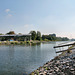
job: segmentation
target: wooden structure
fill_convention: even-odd
[[[54,48],[58,48],[62,47],[75,45],[75,43],[73,43],[71,44],[62,45],[58,46],[54,46]],[[71,50],[75,50],[75,48],[71,48],[71,49],[64,50],[56,51],[56,53],[65,52],[63,51]]]

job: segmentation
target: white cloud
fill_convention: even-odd
[[[10,10],[11,9],[6,9],[5,11],[7,14]]]
[[[7,14],[6,18],[7,17],[12,17],[12,14],[8,13],[9,11],[10,13],[10,9],[6,9],[5,11]]]

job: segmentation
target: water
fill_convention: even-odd
[[[13,45],[8,46],[2,45],[0,47],[0,75],[25,75],[30,73],[38,68],[39,67],[44,65],[42,64],[44,64],[48,61],[49,61],[55,57],[56,55],[55,50],[53,48],[54,46],[60,43],[63,43],[61,42],[46,42],[48,43],[43,43],[32,46],[18,45],[13,46]]]

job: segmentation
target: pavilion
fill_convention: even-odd
[[[11,41],[11,40],[14,41],[28,41],[29,40],[30,42],[31,38],[31,34],[7,34],[5,35],[0,35],[0,41],[8,41],[6,40]]]

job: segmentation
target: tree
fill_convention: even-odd
[[[39,31],[37,31],[37,38],[36,39],[40,41],[41,39],[41,32]]]
[[[13,31],[11,31],[7,33],[5,34],[15,34],[15,32]]]
[[[62,40],[63,41],[67,41],[70,40],[66,37],[63,37]]]
[[[17,33],[20,35],[22,35],[22,33]]]
[[[55,41],[57,39],[56,34],[50,34],[48,35],[42,35],[42,39],[44,40],[47,39],[51,41]]]
[[[37,38],[36,33],[35,31],[34,31],[30,31],[31,36],[32,40],[36,40],[36,36]]]
[[[56,37],[56,34],[49,34],[50,36],[55,37]]]

